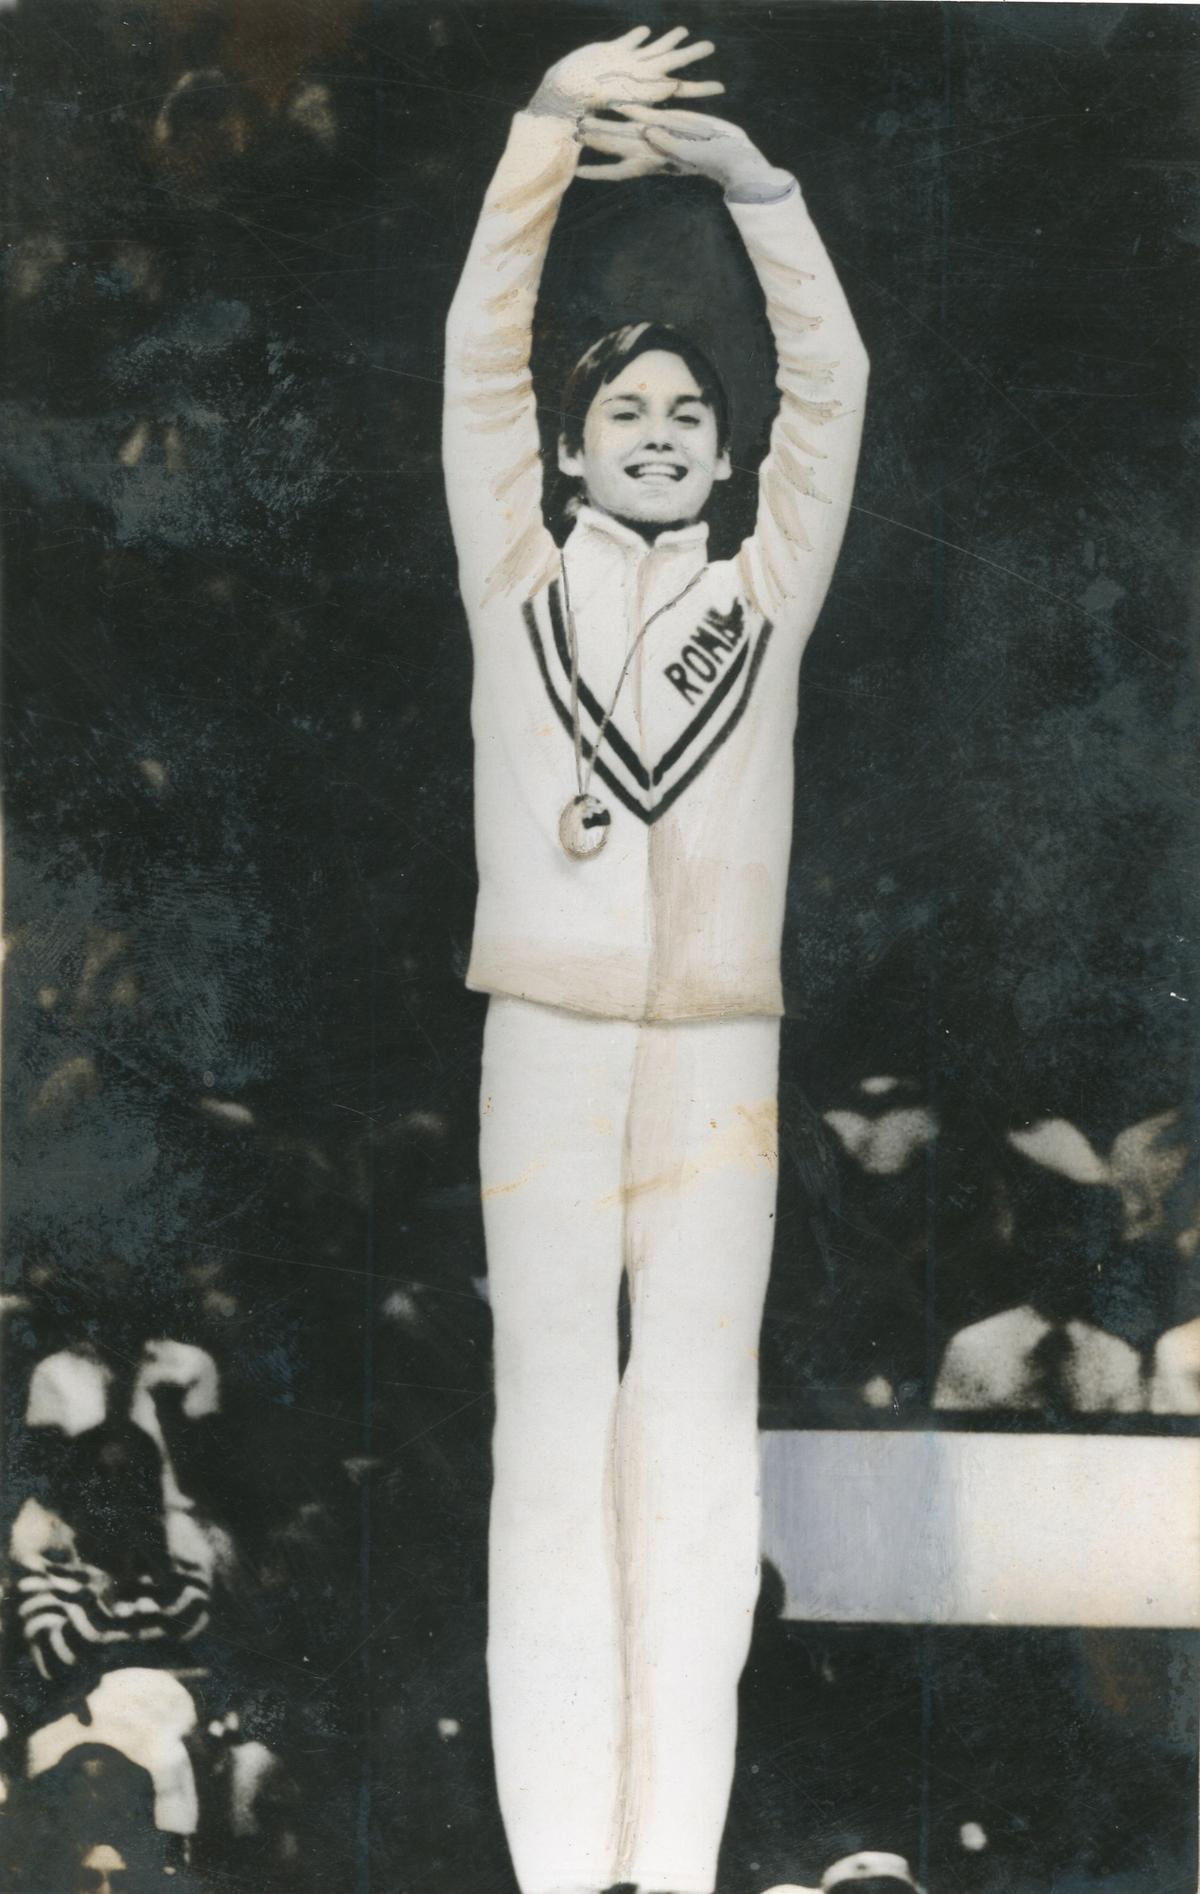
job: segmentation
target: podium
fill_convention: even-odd
[[[763,1553],[784,1577],[786,1618],[852,1624],[1007,1625],[1176,1629],[1200,1629],[1200,1437],[914,1431],[779,1430],[762,1433]]]

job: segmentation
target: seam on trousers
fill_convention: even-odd
[[[634,1706],[636,1679],[632,1674],[628,1575],[630,1571],[627,1508],[621,1475],[626,1457],[623,1435],[624,1379],[618,1385],[613,1434],[613,1477],[614,1539],[617,1563],[621,1680],[621,1728],[615,1815],[614,1856],[615,1880],[624,1881],[635,1850],[638,1809],[638,1775],[634,1755]],[[620,1170],[621,1239],[622,1261],[628,1290],[630,1314],[630,1352],[626,1367],[627,1376],[636,1346],[636,1308],[633,1261],[630,1252],[629,1184],[633,1173],[631,1136],[634,1123],[633,1102],[637,1094],[645,1039],[645,1024],[639,1025],[631,1062]]]

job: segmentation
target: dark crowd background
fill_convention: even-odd
[[[510,1885],[491,1790],[482,1671],[490,1343],[473,1142],[483,1000],[462,989],[472,916],[468,649],[439,482],[440,328],[509,116],[567,47],[676,14],[592,4],[403,4],[398,0],[25,0],[4,12],[4,380],[0,432],[4,503],[6,1520],[35,1498],[131,1585],[162,1552],[161,1508],[200,1520],[214,1554],[212,1614],[188,1658],[203,1819],[190,1848],[162,1860],[97,1828],[99,1766],[22,1781],[24,1738],[80,1700],[79,1676],[41,1677],[10,1596],[5,1686],[12,1786],[0,1823],[8,1888],[182,1887],[473,1894]],[[1195,274],[1200,23],[1193,7],[696,3],[681,17],[717,41],[724,110],[801,180],[874,362],[863,462],[843,557],[804,667],[788,938],[779,1249],[762,1359],[769,1424],[1107,1426],[1191,1431],[1200,1398],[1196,1111]],[[768,1580],[750,1671],[722,1894],[806,1879],[856,1845],[905,1850],[932,1893],[1099,1889],[1171,1894],[1195,1887],[1196,1641],[1182,1634],[827,1629],[783,1624]],[[546,274],[535,361],[549,438],[562,374],[594,334],[625,318],[668,314],[712,351],[733,390],[738,470],[713,525],[719,551],[745,528],[771,403],[769,336],[738,243],[705,187],[660,180],[571,190]],[[1051,1340],[1015,1397],[938,1398],[953,1339],[1017,1309]],[[203,1350],[219,1388],[200,1417],[159,1389],[153,1478],[133,1414],[147,1343]],[[50,1357],[101,1365],[111,1388],[102,1424],[37,1424],[32,1377]],[[1126,1392],[1082,1401],[1075,1364],[1099,1336],[1122,1344]],[[214,1812],[252,1745],[271,1755],[270,1794],[234,1823]],[[1153,1396],[1164,1334],[1174,1335],[1185,1395]],[[125,1867],[82,1865],[100,1837]]]

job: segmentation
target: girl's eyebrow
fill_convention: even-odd
[[[603,398],[602,405],[632,405],[643,409],[646,404],[645,399],[640,393],[632,392],[624,394],[620,393]],[[684,393],[674,397],[669,408],[671,412],[685,405],[709,406],[707,399],[702,393]]]

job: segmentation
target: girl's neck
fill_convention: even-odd
[[[629,529],[636,533],[650,544],[654,543],[661,534],[681,530],[691,522],[682,519],[662,522],[639,520],[613,513],[612,517]]]

